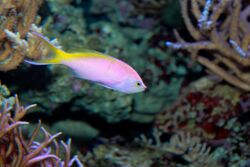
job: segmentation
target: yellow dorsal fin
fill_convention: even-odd
[[[100,52],[94,50],[86,49],[81,49],[81,52],[68,53],[58,48],[57,48],[48,40],[42,35],[36,32],[33,32],[32,34],[42,41],[49,50],[49,59],[44,59],[34,62],[27,60],[28,63],[44,65],[49,64],[59,64],[63,61],[78,58],[87,58],[92,57],[109,59],[113,59],[113,58]]]

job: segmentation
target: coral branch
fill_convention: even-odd
[[[0,111],[0,166],[7,166],[12,167],[19,166],[17,167],[36,166],[52,166],[69,167],[75,165],[72,163],[76,162],[78,166],[84,166],[79,164],[81,163],[71,158],[70,153],[70,141],[66,144],[62,141],[62,146],[64,149],[66,160],[64,161],[61,160],[60,156],[62,152],[59,149],[56,139],[61,133],[61,131],[51,136],[41,125],[41,121],[39,121],[37,128],[33,132],[29,140],[23,137],[23,133],[21,125],[27,125],[28,122],[21,121],[28,109],[32,108],[36,105],[31,105],[27,107],[21,106],[19,101],[17,95],[13,98],[7,98],[4,96],[9,95],[8,89],[4,86],[0,85],[0,89],[5,90],[5,95],[2,94],[2,90],[0,93]],[[35,141],[42,129],[44,135],[44,139],[41,143],[36,141]],[[52,143],[54,143],[56,150],[53,150]],[[14,98],[14,103],[12,102]]]
[[[173,49],[183,49],[189,51],[192,58],[231,84],[245,91],[250,91],[250,77],[247,75],[250,71],[250,59],[249,55],[250,31],[247,19],[250,14],[250,8],[248,7],[242,6],[243,0],[224,0],[218,1],[208,0],[204,1],[185,0],[181,1],[182,13],[187,29],[196,42],[192,42],[186,41],[177,35],[177,40],[180,42],[174,43],[167,41],[166,46]],[[195,18],[195,21],[190,18]]]
[[[28,33],[31,31],[37,31],[41,34],[41,29],[36,27],[34,24],[36,21],[36,15],[38,8],[44,0],[21,0],[17,1],[11,0],[6,1],[1,1],[0,4],[1,17],[0,20],[0,71],[7,71],[16,68],[23,60],[26,57],[33,59],[37,59],[42,57],[46,55],[46,51],[44,49],[41,45],[41,41],[39,41]]]

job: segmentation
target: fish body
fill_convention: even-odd
[[[134,93],[144,91],[146,87],[138,73],[130,66],[126,63],[118,59],[102,53],[96,51],[90,50],[86,50],[82,52],[70,53],[65,52],[59,49],[54,46],[41,35],[37,33],[32,33],[44,42],[48,47],[53,58],[49,59],[40,60],[36,62],[28,60],[25,61],[34,65],[58,64],[62,64],[72,69],[76,76],[79,78],[91,81],[110,89],[125,93]]]

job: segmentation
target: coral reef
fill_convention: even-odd
[[[188,74],[187,71],[198,72],[201,70],[200,66],[186,67],[189,63],[189,59],[180,54],[172,57],[172,53],[163,51],[163,44],[154,43],[159,30],[151,30],[156,24],[150,24],[142,22],[138,25],[139,21],[144,21],[139,17],[145,13],[137,13],[130,1],[115,1],[115,3],[105,2],[105,6],[104,11],[99,10],[99,6],[104,6],[102,1],[93,1],[90,7],[90,11],[73,4],[85,5],[77,0],[72,3],[50,0],[48,3],[52,14],[44,21],[43,30],[47,37],[57,37],[64,50],[69,51],[81,50],[83,48],[95,49],[113,56],[116,56],[132,65],[142,76],[149,88],[144,94],[132,95],[129,96],[101,88],[91,83],[72,78],[65,67],[59,66],[51,66],[49,69],[51,80],[50,84],[44,83],[45,90],[39,90],[29,89],[27,91],[20,93],[21,98],[25,100],[24,102],[28,104],[33,103],[39,104],[37,109],[48,112],[58,108],[64,104],[70,104],[69,111],[80,112],[88,112],[91,114],[95,114],[100,116],[109,122],[116,123],[125,120],[131,120],[136,122],[147,123],[152,122],[156,114],[170,104],[178,97],[178,93],[182,86],[185,76]],[[154,15],[150,17],[146,19],[156,20]],[[130,26],[123,26],[128,23]],[[131,12],[130,7],[134,9]],[[93,23],[92,19],[96,19]],[[50,96],[46,96],[49,92]],[[100,19],[99,15],[103,16]],[[112,12],[106,12],[107,10]]]
[[[0,14],[1,12],[0,21],[0,71],[6,71],[11,70],[16,68],[23,60],[26,57],[33,59],[42,58],[40,57],[46,55],[44,48],[40,43],[41,42],[35,39],[29,32],[31,31],[37,31],[41,32],[41,29],[38,29],[35,25],[31,26],[38,21],[37,14],[38,7],[40,6],[43,1],[41,0],[21,0],[17,1],[13,0],[9,0],[7,1],[5,0],[0,2]]]
[[[170,107],[158,115],[155,126],[158,129],[167,134],[175,133],[181,130],[194,136],[198,137],[201,141],[205,141],[207,144],[216,149],[215,154],[220,155],[220,164],[224,166],[245,166],[248,162],[247,154],[249,154],[249,150],[247,150],[249,143],[246,139],[249,138],[249,133],[247,129],[249,125],[249,121],[247,118],[249,114],[249,94],[231,86],[224,84],[218,84],[218,82],[212,82],[206,78],[203,78],[186,88],[187,90],[182,93],[183,95]],[[196,85],[202,85],[202,84],[207,86],[197,87]],[[205,85],[204,82],[208,82]]]
[[[165,111],[159,114],[156,123],[159,128],[166,132],[174,132],[180,128],[195,134],[201,137],[208,139],[220,139],[227,138],[232,131],[237,130],[235,125],[238,116],[239,117],[248,111],[241,104],[244,98],[244,94],[233,88],[226,85],[216,85],[216,86],[201,90],[190,90],[183,96],[174,104]]]
[[[97,146],[90,152],[89,152],[84,156],[79,155],[80,159],[88,165],[93,167],[100,166],[121,167],[128,166],[135,167],[139,166],[144,167],[154,167],[152,166],[162,167],[166,166],[173,167],[177,166],[204,167],[211,167],[209,166],[219,167],[218,161],[218,157],[211,150],[211,148],[201,141],[199,137],[192,136],[188,133],[180,132],[175,134],[171,137],[169,141],[162,142],[161,135],[163,134],[155,129],[152,134],[152,138],[142,135],[131,143],[124,142],[122,138],[111,139],[107,141],[104,140],[104,143]],[[179,161],[176,161],[179,157]],[[180,160],[182,158],[182,163]]]
[[[176,35],[178,42],[174,43],[169,41],[166,42],[167,47],[175,49],[183,49],[190,52],[191,58],[204,66],[211,71],[222,78],[229,83],[243,90],[250,91],[250,87],[249,66],[250,62],[249,53],[249,47],[250,39],[249,37],[250,31],[248,18],[250,9],[248,5],[242,5],[248,2],[244,0],[222,0],[218,1],[206,0],[201,1],[189,0],[180,1],[182,14],[186,27],[188,31],[193,39],[184,40],[176,31]]]
[[[17,96],[12,97],[7,87],[0,85],[0,166],[67,166],[114,167],[186,167],[206,167],[235,166],[244,167],[249,166],[250,145],[249,140],[250,136],[249,129],[250,100],[249,72],[249,0],[183,0],[179,1],[169,0],[111,0],[107,1],[99,0],[47,0],[43,5],[41,1],[22,0],[18,1],[5,1],[0,1],[0,54],[0,70],[9,72],[0,72],[1,80],[6,83],[12,92],[18,92],[20,100],[28,107],[22,107],[19,102]],[[111,55],[127,62],[139,72],[148,88],[144,93],[130,95],[122,94],[79,79],[71,75],[69,70],[61,65],[52,65],[36,67],[26,64],[16,70],[8,71],[17,67],[25,58],[34,59],[40,59],[47,55],[47,49],[32,35],[33,31],[45,34],[51,39],[56,37],[65,51],[80,51],[84,48],[93,49]],[[40,5],[42,27],[35,26],[40,21],[36,14]],[[214,73],[210,76],[204,76],[204,71],[201,64]],[[169,48],[187,50],[191,56],[186,56],[187,52],[176,52]],[[68,143],[58,140],[73,138],[72,146]],[[42,120],[43,124],[37,122],[36,117]],[[70,152],[78,153],[72,158]],[[221,81],[226,79],[231,85]],[[53,44],[58,45],[57,41],[52,40]],[[192,59],[200,63],[193,64]],[[27,10],[30,6],[34,6],[31,10]],[[38,104],[35,108],[30,104]],[[178,40],[175,44],[174,39]]]
[[[38,165],[46,167],[49,166],[72,166],[76,162],[79,166],[83,166],[78,160],[77,156],[71,159],[70,156],[70,147],[71,139],[67,143],[61,142],[61,146],[58,143],[56,139],[61,133],[61,132],[52,135],[48,132],[42,127],[40,121],[37,127],[29,138],[25,139],[24,133],[22,127],[20,126],[30,124],[21,120],[25,115],[27,111],[36,105],[32,105],[25,107],[21,106],[16,95],[14,98],[14,104],[13,102],[13,98],[4,98],[9,95],[8,90],[5,85],[0,85],[1,89],[6,91],[1,91],[0,121],[0,166],[8,166],[12,167],[17,166],[21,167],[32,166],[36,166]],[[44,138],[42,141],[35,140],[40,132],[38,131],[42,131]],[[62,146],[64,150],[65,154],[65,160],[60,159],[62,153],[61,148]]]
[[[225,145],[223,149],[221,149],[222,154],[224,154],[223,159],[224,163],[225,161],[225,166],[248,166],[249,164],[249,158],[250,150],[249,152],[250,147],[249,138],[250,134],[249,133],[249,125],[250,127],[249,121],[246,122],[244,121],[239,125],[240,127],[238,131],[233,131],[230,137],[227,141],[223,141],[226,146]]]
[[[190,133],[185,133],[181,131],[179,132],[173,136],[171,138],[167,147],[165,145],[165,149],[173,154],[180,155],[182,156],[184,160],[185,160],[192,165],[189,166],[201,166],[205,167],[214,166],[218,166],[218,161],[215,156],[215,154],[211,153],[211,148],[204,143],[202,143],[200,138],[195,136],[191,137]]]

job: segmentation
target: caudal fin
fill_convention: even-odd
[[[61,50],[56,47],[47,39],[41,34],[40,34],[36,32],[32,32],[32,34],[40,40],[42,41],[45,46],[49,51],[49,55],[46,55],[50,57],[49,59],[44,59],[36,61],[26,60],[24,61],[30,64],[36,65],[40,65],[55,64],[59,64],[61,63],[63,59],[67,57],[67,53]]]

